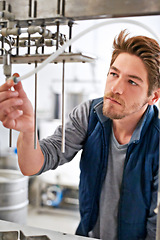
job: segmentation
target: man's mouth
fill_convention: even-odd
[[[113,103],[120,105],[122,104],[113,98],[107,97],[105,99],[109,100]]]

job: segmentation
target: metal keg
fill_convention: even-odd
[[[20,171],[16,170],[4,169],[0,169],[0,219],[3,220],[19,223],[25,224],[27,219],[28,203],[28,177],[23,175]]]

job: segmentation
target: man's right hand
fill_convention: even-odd
[[[18,160],[20,169],[24,175],[32,175],[37,173],[42,168],[44,161],[44,157],[39,144],[38,139],[37,140],[37,149],[34,149],[34,116],[33,109],[32,105],[23,89],[21,82],[19,82],[16,85],[13,80],[8,80],[7,82],[0,86],[0,120],[6,128],[12,129],[16,130],[20,132],[17,143]]]
[[[0,120],[3,124],[3,126],[7,128],[16,130],[24,133],[27,132],[33,132],[34,130],[34,116],[33,109],[32,105],[23,89],[21,82],[17,84],[15,84],[13,80],[9,80],[4,83],[4,84],[0,86]],[[12,87],[15,90],[11,90]]]

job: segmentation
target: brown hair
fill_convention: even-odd
[[[148,37],[142,36],[137,36],[129,38],[126,37],[129,35],[126,31],[127,30],[122,30],[124,31],[121,31],[117,38],[114,39],[113,46],[113,50],[112,57],[110,65],[111,66],[119,54],[125,52],[135,55],[142,59],[142,60],[146,67],[148,75],[149,84],[149,88],[148,95],[150,96],[153,90],[160,88],[160,47],[158,43],[153,39]]]

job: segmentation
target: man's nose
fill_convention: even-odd
[[[116,80],[116,81],[111,88],[111,91],[115,94],[123,94],[124,90],[124,83],[122,79],[120,78]]]

